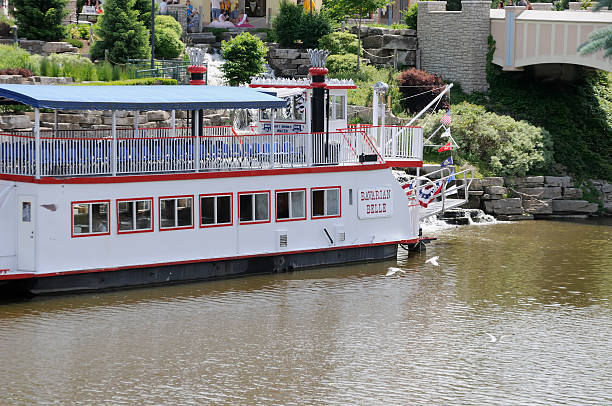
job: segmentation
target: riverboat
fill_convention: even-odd
[[[408,185],[396,181],[391,167],[422,167],[423,128],[387,126],[383,122],[364,127],[348,126],[346,92],[355,85],[350,81],[326,79],[324,67],[311,67],[311,80],[255,79],[250,87],[178,86],[56,86],[0,85],[0,98],[6,103],[20,103],[33,107],[34,125],[32,131],[1,131],[0,137],[0,282],[7,292],[25,291],[36,294],[98,290],[183,282],[395,258],[399,244],[419,243],[419,220],[426,214],[459,204],[460,200],[444,198],[457,186],[448,186],[426,210],[417,200],[420,189],[438,187],[426,177]],[[74,131],[55,129],[43,130],[40,126],[40,109],[63,110],[110,110],[112,128]],[[208,127],[202,125],[203,109],[257,109],[257,124],[243,132],[228,126]],[[117,112],[163,110],[172,112],[170,128],[141,129],[136,118],[133,128],[117,128]],[[175,111],[188,111],[189,125],[176,127]],[[375,106],[385,106],[375,90]]]

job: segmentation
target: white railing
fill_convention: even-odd
[[[358,125],[354,127],[350,127],[350,129],[356,129],[367,132],[368,136],[373,142],[379,154],[386,160],[409,160],[422,161],[423,139],[423,130],[421,127],[405,126],[384,126]]]
[[[118,129],[115,141],[110,130],[41,132],[40,143],[40,176],[74,176],[203,171],[300,167],[319,165],[363,164],[383,162],[372,141],[364,131],[354,129],[329,133],[259,134],[237,135],[231,127],[204,127],[202,137],[192,137],[190,128]],[[33,176],[36,172],[35,138],[32,132],[0,133],[0,173]],[[369,155],[369,159],[361,159],[364,154]]]

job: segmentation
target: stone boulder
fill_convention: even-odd
[[[42,52],[46,54],[59,53],[78,53],[78,48],[69,44],[65,42],[47,42],[42,45]]]
[[[562,198],[562,191],[561,187],[556,186],[554,187],[523,187],[516,190],[522,195],[520,196],[527,199],[531,198],[540,199],[558,199]]]
[[[583,191],[579,188],[565,187],[563,190],[563,199],[568,200],[575,200],[582,199],[583,197]]]
[[[168,112],[160,110],[155,110],[153,111],[149,111],[146,113],[146,117],[147,121],[151,122],[152,121],[164,121],[169,119],[170,118],[170,114]]]
[[[553,200],[552,203],[553,211],[556,215],[556,213],[570,213],[568,214],[577,213],[595,213],[598,209],[598,205],[595,203],[591,203],[585,200]]]
[[[0,117],[0,128],[5,130],[16,129],[21,129],[30,128],[32,125],[30,118],[26,115],[4,115]]]
[[[19,75],[0,75],[0,84],[22,84],[24,80],[23,76]]]
[[[363,48],[367,49],[370,48],[375,48],[375,49],[384,47],[383,46],[383,36],[381,35],[375,35],[371,36],[368,36],[362,39],[362,44]]]
[[[417,50],[417,41],[416,37],[408,37],[401,35],[383,35],[383,43],[382,47],[386,49]]]
[[[568,176],[559,177],[549,176],[545,176],[545,181],[546,185],[550,186],[569,187],[573,186],[572,179]]]
[[[544,176],[531,176],[529,177],[508,177],[504,179],[506,185],[510,186],[521,187],[533,187],[544,186]]]
[[[523,210],[522,203],[520,198],[508,198],[506,199],[502,199],[485,201],[485,212],[492,213],[498,215],[510,215],[523,214]]]
[[[522,203],[524,211],[531,214],[553,214],[552,201],[525,200],[524,200],[523,199]]]

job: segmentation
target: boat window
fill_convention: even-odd
[[[201,225],[202,227],[218,225],[232,225],[232,195],[211,195],[209,196],[200,196],[200,203]]]
[[[303,122],[305,118],[305,94],[303,93],[294,96],[284,97],[284,100],[287,101],[287,107],[276,110],[275,120],[280,121],[296,121]],[[260,120],[271,120],[271,109],[263,109],[261,112]]]
[[[104,235],[109,234],[109,202],[72,202],[73,236],[98,235]]]
[[[294,190],[290,191],[276,191],[276,220],[292,220],[305,219],[305,190]]]
[[[331,95],[331,102],[332,107],[331,120],[342,120],[346,119],[346,114],[345,105],[346,99],[344,95]]]
[[[246,193],[239,193],[239,217],[241,223],[254,222],[269,222],[269,200],[270,192],[262,192],[254,193],[248,192]]]
[[[339,217],[341,212],[340,191],[340,187],[332,187],[334,188],[316,189],[312,189],[312,218]]]
[[[193,228],[193,197],[177,197],[175,198],[160,198],[160,229],[164,230],[180,228]]]
[[[136,232],[153,231],[152,212],[152,199],[132,200],[122,200],[117,201],[118,225],[118,233],[129,232]]]

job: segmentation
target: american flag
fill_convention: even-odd
[[[446,114],[442,116],[441,120],[440,118],[440,123],[444,124],[444,125],[448,126],[450,125],[452,120],[451,117],[450,110],[447,110]]]

